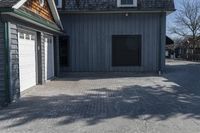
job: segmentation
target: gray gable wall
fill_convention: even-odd
[[[74,72],[158,72],[160,64],[163,69],[164,65],[164,56],[160,53],[164,53],[165,39],[165,29],[166,13],[140,13],[130,14],[126,18],[125,14],[107,14],[101,13],[103,14],[61,14],[61,19],[64,25],[65,32],[69,36],[70,50],[70,66],[69,71]],[[142,50],[141,48],[142,56],[141,61],[142,65],[138,67],[112,67],[112,35],[142,35]],[[160,62],[158,58],[162,58]]]

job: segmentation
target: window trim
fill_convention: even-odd
[[[59,3],[55,6],[58,8],[62,8],[62,0],[57,0],[58,2]],[[55,2],[55,4],[56,4],[56,3]]]
[[[117,7],[137,7],[137,1],[139,0],[133,0],[133,4],[122,4],[122,1],[121,3],[122,0],[117,0]]]

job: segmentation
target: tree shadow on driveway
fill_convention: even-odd
[[[29,123],[39,119],[56,119],[63,118],[59,121],[58,125],[65,125],[74,123],[78,121],[85,121],[88,125],[92,125],[100,123],[105,120],[120,117],[127,119],[140,119],[144,120],[155,119],[159,121],[165,120],[174,117],[178,115],[184,115],[184,118],[187,119],[191,118],[199,120],[200,118],[200,84],[198,79],[189,76],[189,78],[185,80],[183,75],[177,75],[184,73],[182,69],[187,66],[183,66],[169,66],[171,70],[173,70],[178,67],[180,67],[178,71],[170,72],[164,75],[162,82],[170,82],[177,83],[169,86],[165,86],[156,84],[156,86],[134,85],[124,86],[117,89],[100,88],[88,90],[84,94],[76,95],[70,95],[44,96],[38,96],[26,97],[22,98],[20,102],[16,103],[5,109],[0,112],[0,123],[9,120],[16,120],[12,124],[5,128],[13,127]],[[184,74],[190,73],[194,73],[197,71],[187,70]],[[188,85],[189,81],[189,79],[191,83],[193,81],[197,82],[190,85],[194,84],[195,86]],[[191,67],[197,67],[196,66],[189,66]]]

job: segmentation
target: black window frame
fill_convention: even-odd
[[[134,1],[132,0],[124,0],[126,1],[120,0],[121,1],[121,5],[133,5],[134,3]],[[129,4],[129,2],[130,2],[130,3]]]
[[[133,35],[112,35],[112,45],[111,43],[112,47],[111,45],[112,52],[111,56],[113,57],[111,57],[112,65],[111,63],[112,67],[141,67],[142,65],[142,35],[140,34],[135,34]],[[116,65],[114,62],[114,58],[113,60],[114,56],[113,58],[114,54],[113,56],[114,52],[114,48],[113,47],[114,43],[113,45],[114,39],[115,38],[117,37],[119,38],[128,37],[139,37],[140,43],[138,46],[139,47],[138,50],[138,61],[139,59],[138,64],[134,65],[136,64],[132,65],[121,65],[123,64],[120,65]]]

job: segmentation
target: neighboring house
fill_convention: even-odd
[[[165,63],[165,54],[166,16],[175,10],[173,0],[55,0],[57,5],[58,9],[66,34],[67,35],[60,38],[60,64],[63,71],[78,72],[160,72],[164,69]]]
[[[58,54],[58,36],[62,34],[63,29],[55,4],[52,0],[1,0],[0,3],[0,105],[11,102],[19,97],[21,92],[29,88],[38,84],[43,84],[47,80],[51,79],[57,74],[58,70],[58,59],[53,56]]]
[[[195,39],[195,44],[196,44],[194,47],[193,43],[193,39],[190,37],[188,37],[184,39],[180,42],[179,43],[176,47],[175,50],[176,55],[177,55],[181,58],[189,60],[198,61],[200,60],[200,37],[197,37],[196,41]]]
[[[166,58],[175,58],[175,45],[173,40],[167,36],[166,37],[166,43],[165,54]]]

